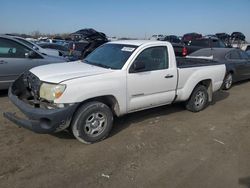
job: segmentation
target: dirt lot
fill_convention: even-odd
[[[27,188],[44,187],[127,187],[150,187],[187,188],[225,188],[250,187],[250,81],[235,85],[230,92],[219,92],[215,94],[215,101],[205,110],[199,113],[192,113],[187,111],[179,104],[154,109],[132,114],[116,120],[114,130],[109,138],[99,143],[91,145],[84,145],[74,139],[71,135],[66,132],[54,135],[39,135],[18,127],[6,120],[0,114],[0,188],[8,187],[12,188],[19,187]],[[13,105],[8,101],[6,92],[0,92],[0,111],[16,111]]]

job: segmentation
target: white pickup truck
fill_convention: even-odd
[[[25,119],[21,118],[10,112],[5,112],[4,116],[19,126],[26,128],[38,133],[51,133],[70,128],[77,139],[84,143],[91,143],[99,141],[107,137],[112,127],[113,121],[113,116],[120,116],[137,111],[182,101],[186,101],[186,108],[191,111],[196,112],[203,110],[212,99],[213,92],[220,89],[224,79],[226,70],[225,65],[211,60],[182,58],[176,60],[173,48],[171,44],[167,42],[153,41],[141,41],[117,41],[107,43],[98,48],[84,60],[70,63],[46,65],[34,68],[20,76],[12,85],[9,90],[9,99],[28,117]]]

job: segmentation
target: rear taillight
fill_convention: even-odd
[[[186,47],[183,47],[182,50],[182,56],[186,56],[188,52]]]

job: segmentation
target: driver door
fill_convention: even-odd
[[[129,72],[127,76],[127,91],[128,111],[130,112],[135,111],[146,108],[172,103],[175,97],[175,92],[177,81],[177,69],[173,67],[169,67],[168,51],[166,46],[158,46],[144,49],[137,57],[130,67]],[[136,70],[136,65],[143,65],[146,67],[140,66],[141,70]]]

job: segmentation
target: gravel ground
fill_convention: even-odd
[[[116,187],[122,188],[139,187],[199,188],[225,188],[250,187],[250,82],[244,82],[234,86],[229,92],[220,91],[214,94],[214,102],[206,109],[199,113],[192,113],[185,110],[181,104],[166,106],[131,114],[115,120],[114,128],[110,137],[103,141],[92,145],[83,145],[66,132],[51,135],[40,135],[16,126],[0,116],[0,188],[4,188],[69,187]],[[0,111],[17,111],[7,98],[7,92],[0,92]]]

